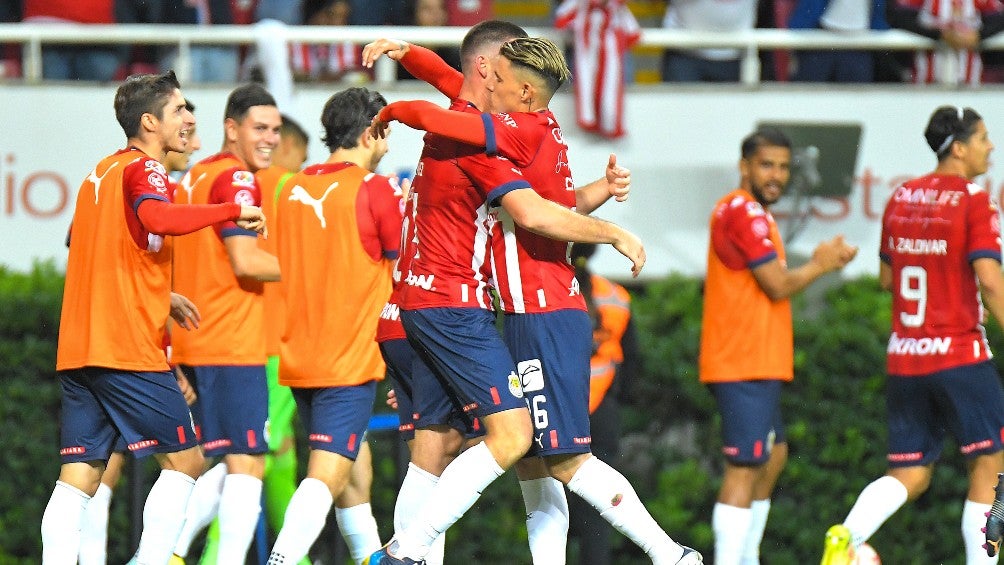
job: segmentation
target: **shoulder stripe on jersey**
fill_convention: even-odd
[[[494,123],[490,114],[486,113],[482,113],[481,118],[484,125],[486,144],[486,154],[490,156],[496,156],[498,151],[496,135],[495,134]]]
[[[487,201],[490,207],[497,207],[501,198],[506,194],[514,190],[521,189],[529,189],[533,187],[526,180],[514,180],[501,185],[492,190],[488,195]]]
[[[752,269],[776,259],[778,255],[776,251],[772,251],[757,259],[751,261],[747,263],[748,268]]]

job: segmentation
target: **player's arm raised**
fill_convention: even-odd
[[[626,201],[630,190],[631,177],[630,170],[617,164],[616,155],[611,153],[608,159],[604,177],[576,189],[576,211],[582,214],[590,214],[607,201],[610,197],[614,197],[618,202]]]

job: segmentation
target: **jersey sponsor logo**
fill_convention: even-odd
[[[534,440],[537,444],[539,449],[543,449],[543,438],[544,432],[541,432],[535,436]]]
[[[167,175],[166,169],[161,162],[154,160],[147,160],[144,164],[145,172],[154,172],[158,173],[163,176]]]
[[[288,200],[301,203],[311,207],[320,222],[321,227],[326,229],[326,220],[323,214],[323,205],[324,201],[333,190],[340,184],[336,181],[327,187],[322,196],[318,199],[313,198],[306,189],[299,185],[294,186],[291,190]]]
[[[75,446],[71,447],[67,447],[60,450],[60,456],[75,455],[80,455],[86,453],[86,448],[82,446]]]
[[[388,302],[384,305],[379,318],[389,320],[395,321],[400,318],[400,308],[397,304]]]
[[[416,286],[428,291],[434,290],[433,284],[435,278],[435,274],[423,275],[417,275],[410,271],[404,282],[410,286]]]
[[[500,121],[506,125],[512,128],[518,129],[518,125],[516,121],[512,117],[509,113],[499,113],[498,116]]]
[[[94,188],[95,204],[98,204],[99,198],[100,187],[104,179],[112,169],[114,169],[119,163],[116,161],[109,166],[100,177],[97,173],[96,167],[88,174],[87,180],[93,184]]]
[[[156,172],[151,172],[147,179],[150,185],[157,189],[158,193],[166,193],[166,184],[167,186],[166,178],[160,174]]]
[[[517,398],[524,398],[524,390],[519,377],[517,376],[515,372],[511,372],[507,378],[508,382],[508,388],[511,395]]]
[[[520,376],[521,387],[523,392],[535,392],[543,389],[545,379],[541,361],[535,358],[523,361],[517,362],[517,370]]]
[[[251,172],[243,170],[238,170],[233,173],[232,178],[232,184],[235,186],[240,186],[251,187],[255,186],[255,180],[254,176]]]
[[[254,196],[251,191],[244,189],[246,190],[241,190],[236,193],[235,194],[233,199],[235,203],[245,206],[255,206],[255,201]]]
[[[137,442],[131,443],[126,446],[129,451],[135,451],[140,450],[146,448],[157,446],[159,443],[159,441],[155,439],[149,439],[145,440],[141,440]]]
[[[889,239],[889,246],[899,253],[914,255],[947,255],[947,241],[943,239],[929,240],[929,239],[897,238],[894,245],[892,236]]]
[[[891,355],[912,355],[917,356],[944,355],[948,354],[951,346],[952,338],[948,337],[900,338],[894,331],[890,337],[887,349],[887,353]]]
[[[924,188],[910,188],[902,186],[896,190],[893,197],[893,201],[900,203],[931,205],[942,205],[957,206],[965,193],[961,191],[943,191],[938,189]]]

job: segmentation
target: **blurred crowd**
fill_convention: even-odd
[[[940,66],[950,63],[959,70],[958,84],[1004,81],[1004,52],[981,50],[981,42],[1004,29],[1004,4],[998,0],[955,0],[947,3],[916,0],[564,0],[592,5],[626,5],[639,19],[641,27],[732,32],[760,28],[821,29],[846,34],[870,30],[901,29],[940,41],[940,48],[930,52],[819,50],[761,52],[762,78],[769,81],[834,82],[936,82]],[[522,25],[550,25],[562,0],[74,0],[0,0],[0,21],[50,25],[65,22],[92,24],[129,23],[163,23],[196,25],[251,24],[268,20],[290,25],[320,25],[469,26],[486,19],[524,16]],[[133,73],[158,71],[173,66],[177,48],[142,45],[43,45],[43,79],[115,81]],[[653,56],[650,48],[645,56],[655,59],[654,68],[641,80],[673,82],[739,82],[742,53],[734,49],[669,50]],[[288,45],[290,69],[297,80],[348,80],[361,83],[372,76],[360,64],[360,45],[335,42],[323,45]],[[192,50],[192,81],[229,83],[254,77],[256,63],[252,48],[227,45],[193,45]],[[0,77],[22,76],[20,45],[11,43],[0,50]],[[456,48],[445,48],[438,51],[451,65],[460,65]],[[637,50],[627,55],[626,68],[633,71],[632,57],[638,57]],[[628,81],[642,76],[628,71]],[[412,78],[399,68],[399,78]]]

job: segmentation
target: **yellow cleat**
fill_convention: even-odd
[[[838,524],[829,528],[826,534],[825,539],[824,552],[820,565],[850,565],[854,563],[855,553],[850,532],[844,525]]]
[[[173,554],[169,560],[168,565],[185,565],[185,559],[175,554]]]

